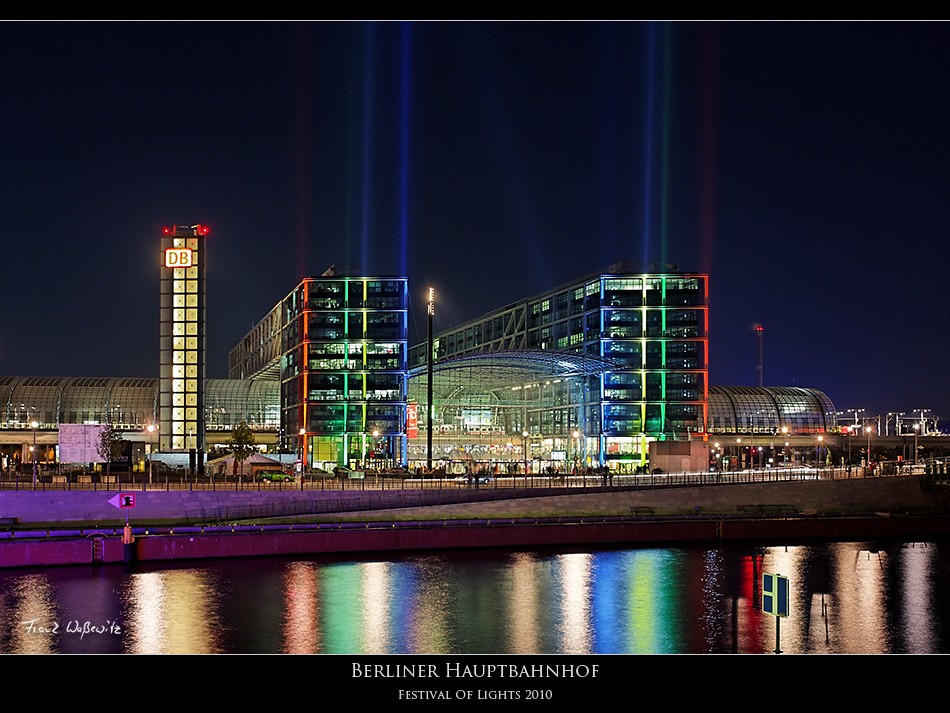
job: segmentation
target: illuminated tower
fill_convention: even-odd
[[[164,452],[190,452],[193,465],[203,472],[205,441],[204,393],[205,381],[205,281],[206,271],[205,248],[207,227],[200,225],[165,228],[161,241],[162,254],[160,318],[161,347],[159,409],[160,450]]]

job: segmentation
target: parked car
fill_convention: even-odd
[[[267,481],[270,482],[293,482],[295,478],[293,474],[280,471],[259,471],[255,478],[256,481],[261,482]]]
[[[476,483],[480,485],[493,483],[494,481],[492,476],[483,474],[483,475],[468,474],[466,475],[460,475],[454,479],[455,482],[468,483]]]

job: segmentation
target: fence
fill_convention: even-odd
[[[273,482],[232,477],[216,477],[181,474],[117,473],[110,474],[79,472],[64,474],[53,472],[39,472],[34,480],[31,473],[0,472],[0,490],[33,491],[107,491],[126,490],[261,491],[317,490],[506,489],[576,488],[585,490],[598,488],[641,489],[714,486],[730,484],[919,475],[925,475],[931,484],[950,484],[950,463],[934,460],[913,466],[898,462],[877,463],[873,469],[861,467],[811,468],[774,468],[702,473],[672,473],[632,475],[603,472],[571,474],[504,476],[415,477],[399,475],[367,473],[363,478],[342,477],[309,477],[291,482]]]

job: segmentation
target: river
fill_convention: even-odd
[[[171,654],[228,653],[410,654],[767,654],[776,651],[776,618],[761,612],[762,573],[780,574],[789,578],[791,614],[778,622],[779,645],[783,653],[947,653],[950,649],[950,542],[857,542],[777,546],[682,546],[566,551],[455,550],[401,556],[253,558],[125,568],[121,564],[0,571],[0,653],[138,653]]]

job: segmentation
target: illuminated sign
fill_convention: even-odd
[[[193,251],[188,248],[170,248],[165,250],[165,267],[170,268],[186,268],[193,266]]]
[[[119,509],[135,508],[135,493],[119,493],[109,500],[108,503]]]
[[[407,404],[407,425],[406,430],[407,438],[418,438],[418,421],[417,404]]]

